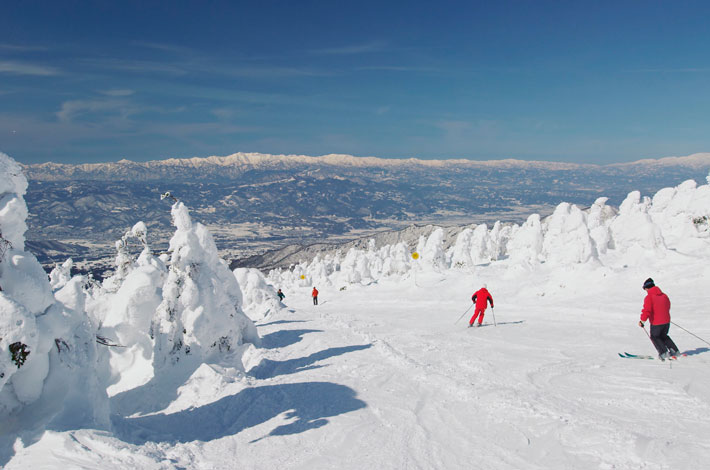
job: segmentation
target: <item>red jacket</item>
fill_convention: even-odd
[[[647,290],[647,296],[645,297],[642,312],[640,317],[641,321],[645,321],[649,319],[651,325],[660,325],[670,323],[670,301],[667,295],[662,292],[659,287],[655,286]]]
[[[476,304],[475,306],[476,310],[482,309],[485,310],[487,306],[487,302],[489,301],[492,308],[494,307],[493,301],[492,297],[486,288],[482,288],[475,293],[474,293],[472,297],[472,301]]]
[[[313,288],[312,295],[312,297],[317,297],[319,292],[316,288]]]

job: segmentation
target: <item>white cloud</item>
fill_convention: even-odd
[[[6,73],[20,75],[47,76],[54,76],[60,74],[59,70],[53,67],[25,63],[6,61],[0,61],[0,73]]]
[[[59,120],[63,122],[71,121],[77,117],[83,115],[98,112],[108,112],[117,113],[125,117],[136,112],[130,105],[123,101],[117,100],[71,100],[63,103],[60,111],[56,113]]]

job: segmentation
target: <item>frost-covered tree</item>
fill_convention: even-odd
[[[453,246],[447,254],[447,259],[449,260],[449,264],[454,268],[459,269],[469,269],[474,265],[471,255],[471,243],[473,232],[472,228],[466,228],[459,233]]]
[[[363,253],[355,248],[350,248],[346,254],[344,259],[341,264],[341,270],[344,281],[353,284],[362,282],[363,277],[362,273],[359,271],[360,263],[360,259],[363,255]]]
[[[438,226],[427,238],[420,254],[422,259],[422,262],[437,269],[442,269],[446,267],[446,259],[443,245],[444,243],[444,230]]]
[[[153,364],[158,369],[173,365],[190,355],[201,362],[219,360],[219,356],[228,354],[244,343],[258,343],[259,339],[254,324],[241,310],[241,292],[236,279],[224,261],[219,258],[216,246],[209,231],[201,224],[192,222],[188,210],[183,203],[178,201],[172,205],[171,214],[176,230],[170,241],[170,257],[168,274],[162,290],[162,300],[157,309],[151,325],[151,332],[155,342]]]
[[[278,298],[276,292],[277,289],[268,284],[267,280],[259,270],[254,268],[238,268],[233,271],[236,278],[242,294],[243,302],[243,309],[252,320],[260,320],[275,312],[282,310],[281,303]]]
[[[162,290],[167,274],[167,268],[163,260],[153,255],[147,240],[148,235],[146,225],[142,222],[138,222],[117,242],[116,271],[102,283],[101,288],[92,290],[87,301],[87,311],[100,325],[99,335],[106,343],[119,345],[109,349],[111,368],[110,392],[115,393],[143,384],[152,377],[153,342],[150,333],[151,322],[156,310],[162,301]],[[143,249],[136,259],[130,252],[129,242],[135,238]]]
[[[492,260],[498,260],[506,254],[507,250],[507,244],[510,238],[512,227],[511,225],[503,225],[500,221],[496,221],[489,235],[489,241],[490,247],[489,249]]]
[[[27,182],[16,162],[0,152],[0,232],[7,244],[0,260],[0,396],[0,421],[5,427],[5,438],[22,428],[27,429],[52,422],[55,429],[79,425],[97,427],[108,427],[108,404],[102,371],[107,369],[104,351],[100,351],[95,340],[96,326],[85,313],[84,277],[78,276],[66,281],[54,295],[46,274],[34,256],[24,250],[27,210],[24,198]]]
[[[473,231],[471,239],[471,257],[474,263],[479,264],[487,263],[491,261],[490,246],[490,237],[486,224],[479,224]]]
[[[149,256],[151,255],[150,247],[147,242],[147,228],[144,222],[141,221],[137,223],[118,240],[115,243],[116,250],[115,267],[114,273],[109,277],[104,280],[103,285],[104,289],[110,292],[114,292],[118,290],[123,282],[129,274],[136,266],[136,259],[130,254],[130,243],[132,239],[136,239],[142,246],[142,254]]]
[[[575,263],[583,263],[598,259],[593,239],[590,236],[587,224],[586,214],[575,205],[567,203],[560,203],[546,222],[546,228],[542,248],[542,253],[548,263],[564,264]]]
[[[71,279],[71,270],[73,266],[73,260],[69,257],[65,262],[61,264],[57,263],[52,271],[51,271],[49,276],[50,280],[50,285],[53,291],[59,290],[67,284]]]
[[[383,258],[382,271],[385,276],[392,275],[400,276],[409,271],[411,263],[411,259],[407,245],[403,241],[395,245],[384,247],[380,249],[380,256]]]
[[[707,221],[710,214],[710,186],[706,185],[698,186],[694,180],[688,180],[673,188],[665,188],[660,190],[653,196],[649,214],[656,225],[660,228],[663,238],[667,245],[674,247],[681,241],[696,238],[705,238],[709,235],[707,231]]]
[[[539,214],[531,214],[524,224],[512,232],[507,247],[508,256],[511,261],[527,263],[536,263],[540,261],[544,239],[542,226]]]
[[[610,246],[611,238],[609,227],[611,222],[616,214],[615,210],[606,204],[609,198],[601,197],[595,200],[594,204],[590,207],[587,219],[587,224],[590,236],[594,242],[598,254],[602,255],[606,253]]]
[[[652,200],[646,196],[642,199],[639,191],[632,191],[626,198],[619,207],[619,213],[610,224],[611,242],[615,250],[625,250],[631,247],[638,247],[646,249],[657,249],[666,247],[660,228],[653,221],[649,213]]]

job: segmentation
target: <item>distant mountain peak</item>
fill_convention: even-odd
[[[686,156],[672,156],[655,159],[644,159],[624,164],[616,164],[619,165],[650,165],[673,166],[684,166],[696,168],[704,166],[710,166],[710,153],[697,153]]]

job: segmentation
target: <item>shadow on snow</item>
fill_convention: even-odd
[[[186,356],[178,364],[157,370],[151,380],[141,386],[121,392],[110,398],[111,414],[125,416],[137,413],[144,414],[163,410],[178,397],[178,389],[185,383],[201,364],[197,358]]]
[[[273,349],[285,347],[298,342],[301,341],[303,335],[307,333],[320,332],[324,330],[310,329],[302,329],[300,330],[280,330],[266,335],[261,338],[262,343],[261,344],[262,348],[269,349]]]
[[[248,374],[257,379],[264,379],[281,375],[287,375],[306,370],[323,367],[312,365],[316,362],[335,356],[372,347],[371,344],[329,348],[304,357],[282,361],[276,361],[267,359],[263,359],[259,364],[248,371]]]
[[[209,441],[236,434],[248,428],[257,426],[287,411],[286,418],[295,420],[289,423],[277,426],[264,437],[295,434],[326,425],[329,418],[367,407],[366,403],[358,399],[354,390],[342,385],[325,382],[308,382],[302,383],[262,386],[245,389],[234,395],[225,397],[213,403],[167,415],[161,414],[132,418],[115,418],[114,426],[123,440],[139,445],[149,442],[174,442]]]
[[[692,350],[688,350],[681,353],[688,356],[692,356],[708,352],[710,351],[710,348],[704,347],[699,347],[701,348],[696,348]]]
[[[521,324],[525,322],[525,320],[519,320],[517,321],[511,321],[497,322],[496,324],[487,322],[480,325],[480,327],[496,326],[505,325],[517,324]]]
[[[256,324],[257,327],[261,327],[266,326],[281,324],[294,323],[305,323],[309,321],[310,320],[279,320],[271,322],[267,323],[261,324]]]

